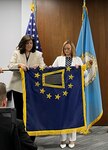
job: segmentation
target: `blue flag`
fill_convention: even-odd
[[[86,109],[86,114],[87,130],[84,132],[87,133],[88,133],[90,127],[98,121],[101,117],[103,113],[102,105],[102,101],[101,94],[100,85],[98,69],[96,57],[93,41],[92,36],[90,25],[87,8],[84,2],[82,18],[83,18],[82,24],[78,40],[76,48],[76,55],[82,57],[83,62],[86,64],[87,64],[87,70],[85,73],[85,91]],[[92,62],[92,64],[89,63]]]
[[[35,69],[31,69],[26,72],[21,71],[22,79],[23,79],[22,83],[23,89],[23,111],[24,121],[26,128],[26,129],[29,134],[34,136],[39,135],[54,135],[64,133],[70,133],[75,130],[76,131],[78,131],[86,127],[85,111],[84,90],[84,78],[82,68],[69,67],[65,68],[66,67],[44,68],[39,68],[39,67]]]
[[[40,51],[41,53],[42,49],[40,43],[40,42],[37,30],[35,20],[34,13],[35,12],[31,11],[29,22],[27,27],[26,34],[28,35],[32,35],[34,39],[36,46],[36,50]]]

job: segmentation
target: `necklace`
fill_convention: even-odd
[[[30,51],[29,53],[25,53],[26,59],[27,62],[30,56]]]

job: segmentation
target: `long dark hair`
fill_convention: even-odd
[[[36,51],[36,47],[35,42],[32,36],[30,35],[27,35],[23,36],[18,45],[17,48],[20,52],[20,54],[24,54],[26,52],[25,47],[26,47],[26,43],[31,40],[33,41],[33,46],[31,50],[32,54],[33,53]]]

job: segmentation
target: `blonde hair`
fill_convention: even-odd
[[[65,56],[64,49],[67,44],[70,44],[71,48],[71,57],[74,57],[76,55],[75,52],[75,47],[74,43],[70,43],[72,42],[68,40],[63,43],[61,55],[64,56]]]

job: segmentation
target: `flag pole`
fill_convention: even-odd
[[[82,23],[83,25],[84,15],[84,9],[86,9],[87,13],[88,13],[86,5],[86,0],[83,0],[82,13]],[[81,56],[83,63],[84,61],[84,56],[83,52],[84,46],[83,47],[84,41],[84,33],[83,31],[82,38],[82,56]],[[83,26],[82,25],[82,27],[83,27]],[[83,30],[83,29],[82,28],[82,30]]]
[[[3,68],[2,71],[19,71],[19,69],[18,68],[14,69]]]
[[[85,0],[83,0],[83,6],[82,6],[82,24],[83,24],[83,20],[84,20],[84,13],[83,10],[86,5],[86,3]],[[84,62],[84,54],[83,54],[83,42],[84,42],[84,34],[82,34],[82,56],[81,56],[83,62]],[[82,27],[84,27],[82,26]],[[85,33],[83,32],[83,33]]]
[[[83,7],[87,6],[86,5],[86,0],[83,0]]]
[[[36,47],[36,50],[40,51],[41,52],[42,52],[42,48],[41,47],[39,38],[36,25],[37,21],[36,20],[35,14],[36,10],[35,12],[36,5],[35,7],[36,3],[36,0],[33,1],[33,0],[32,1],[31,5],[30,6],[31,12],[30,17],[26,31],[26,35],[31,35],[34,39]]]
[[[35,7],[34,9],[34,3],[32,2],[30,7],[32,12],[34,12]]]
[[[36,22],[37,24],[37,0],[33,0],[34,2],[34,13]]]
[[[37,23],[37,16],[36,18],[37,8],[37,1],[36,0],[32,0],[31,9],[31,10],[34,14],[34,16]]]
[[[35,7],[37,7],[36,2],[36,0],[32,0],[33,11],[36,18],[36,12],[37,8]]]

